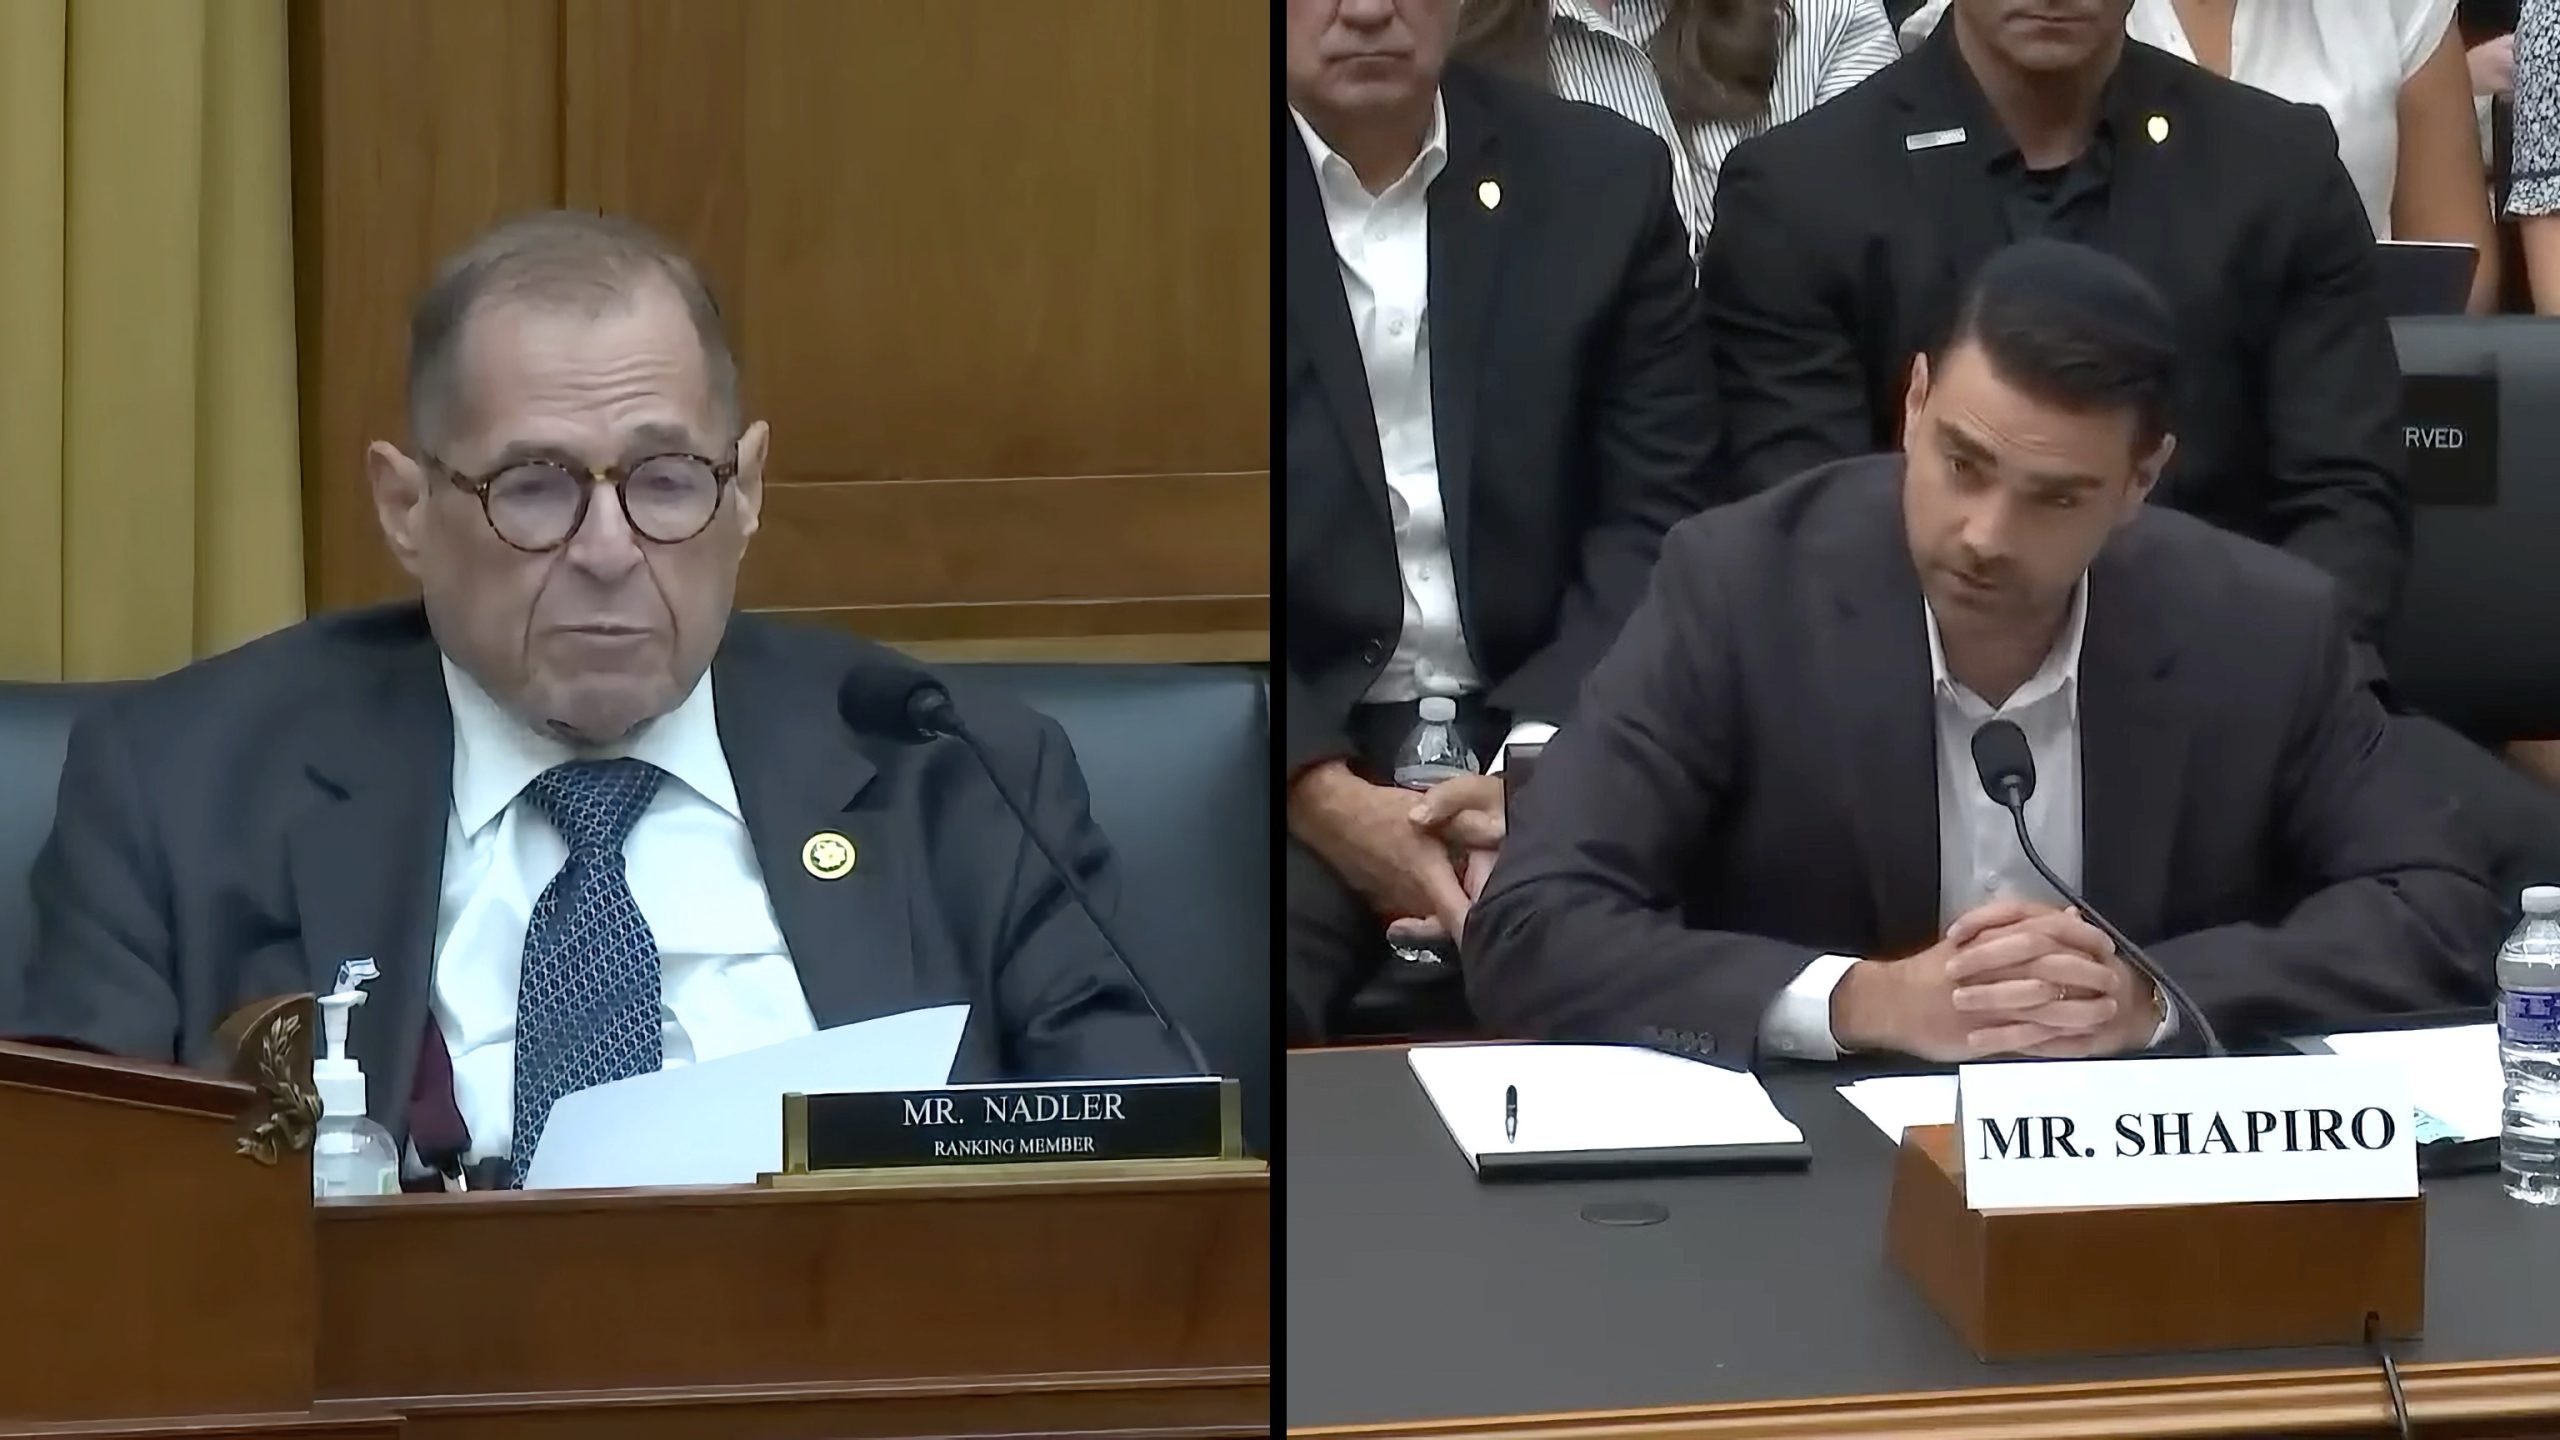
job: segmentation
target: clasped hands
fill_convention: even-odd
[[[1460,936],[1468,910],[1489,877],[1506,831],[1502,785],[1499,776],[1462,775],[1420,792],[1368,782],[1337,761],[1311,768],[1290,783],[1288,801],[1290,830],[1389,920],[1388,936],[1405,944]]]
[[[2146,977],[2118,954],[2107,936],[2073,909],[2004,898],[1975,908],[1956,919],[1936,945],[1903,959],[1860,961],[1845,973],[1830,997],[1833,1035],[1844,1050],[1889,1050],[1945,1063],[2014,1054],[2047,1059],[2120,1055],[2147,1047],[2162,1021],[2161,1000]]]

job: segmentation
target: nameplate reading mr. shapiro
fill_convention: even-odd
[[[1107,1160],[1213,1159],[1230,1152],[1226,1085],[1215,1078],[964,1086],[918,1091],[801,1096],[805,1161],[810,1171],[915,1166]]]
[[[2405,1076],[2395,1067],[2338,1055],[1975,1065],[1959,1071],[1958,1125],[1968,1204],[1975,1209],[2270,1202],[2401,1197],[2417,1194],[2416,1150]]]

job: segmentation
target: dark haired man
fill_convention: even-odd
[[[1649,1042],[1728,1060],[1886,1050],[1934,1059],[2128,1053],[2181,1039],[2149,984],[2025,865],[2005,811],[1981,793],[1969,755],[1971,733],[1997,716],[2026,732],[2040,775],[2026,818],[2046,860],[2177,980],[2234,1044],[2321,1023],[2480,1000],[2501,912],[2442,801],[2430,798],[2358,674],[2328,579],[2299,559],[2145,503],[2179,443],[2167,429],[2175,349],[2165,303],[2123,263],[2066,242],[2034,241],[1987,261],[1944,344],[1911,368],[1901,454],[1839,462],[1673,530],[1645,601],[1512,810],[1507,847],[1467,932],[1470,995],[1486,1023],[1504,1034]]]
[[[759,520],[768,427],[739,413],[735,366],[709,293],[686,257],[631,222],[563,211],[505,222],[448,261],[417,303],[411,331],[408,449],[377,442],[366,457],[378,522],[422,600],[317,619],[131,689],[84,715],[70,739],[55,827],[34,872],[39,944],[23,1012],[0,1028],[156,1060],[211,1061],[218,1022],[250,1000],[328,987],[341,960],[373,956],[381,974],[349,1025],[375,1116],[400,1137],[417,1121],[420,1159],[519,1181],[555,1100],[578,1089],[889,1013],[960,1001],[971,1007],[953,1078],[1096,1077],[1190,1068],[983,773],[959,750],[862,741],[836,721],[835,690],[848,670],[883,658],[864,640],[732,614],[738,568]],[[1106,905],[1116,876],[1067,741],[1053,722],[989,697],[971,716]]]

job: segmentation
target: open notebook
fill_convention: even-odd
[[[1635,1046],[1486,1044],[1418,1047],[1407,1052],[1414,1074],[1459,1148],[1482,1179],[1579,1177],[1700,1170],[1803,1168],[1811,1156],[1800,1130],[1781,1115],[1754,1076]],[[1517,1090],[1517,1135],[1506,1135],[1506,1093]]]

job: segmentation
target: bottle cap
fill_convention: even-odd
[[[2522,893],[2523,909],[2530,914],[2545,915],[2560,913],[2560,886],[2539,885],[2526,888]]]
[[[1427,723],[1448,723],[1455,718],[1455,704],[1452,698],[1444,696],[1432,696],[1421,699],[1419,706],[1419,715],[1421,720]]]

